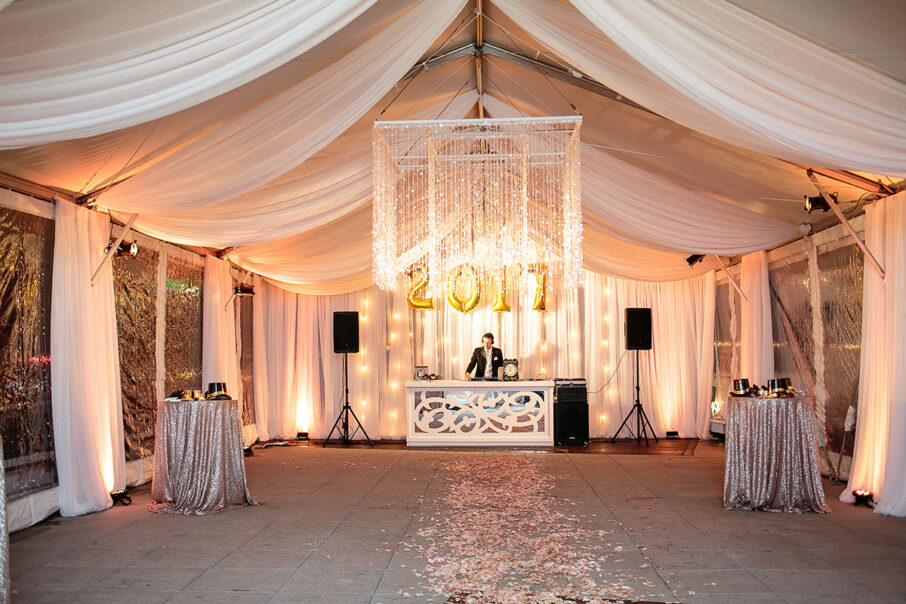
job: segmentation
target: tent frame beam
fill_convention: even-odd
[[[807,174],[822,196],[852,239],[854,240],[883,282],[885,279],[885,271],[876,258],[857,234],[842,211],[834,200],[828,193],[824,187],[817,179],[811,169],[807,169]]]
[[[473,43],[464,45],[447,53],[417,64],[404,75],[401,82],[414,77],[420,73],[436,68],[470,55],[480,57],[486,54],[506,61],[524,68],[533,70],[607,98],[655,115],[656,113],[633,101],[595,80],[576,71],[568,70],[553,66],[518,53],[487,43],[478,44]]]

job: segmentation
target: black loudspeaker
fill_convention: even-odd
[[[627,350],[650,350],[652,347],[652,317],[650,308],[625,308],[625,338]]]
[[[333,317],[333,327],[334,349],[335,353],[359,353],[359,320],[357,311],[335,311]]]
[[[589,441],[589,407],[586,401],[558,402],[554,404],[554,441],[556,445],[586,445]]]

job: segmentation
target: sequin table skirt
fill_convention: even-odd
[[[818,438],[812,408],[808,398],[780,398],[730,397],[727,404],[726,421],[726,462],[724,484],[724,505],[726,509],[762,510],[784,512],[828,512],[818,467]]]
[[[155,466],[152,487],[152,503],[148,506],[150,511],[159,512],[203,515],[246,504],[255,504],[248,491],[243,451],[239,402],[234,400],[213,400],[209,401],[163,401],[158,404],[157,426],[155,437]]]

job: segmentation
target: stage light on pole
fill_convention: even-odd
[[[688,256],[685,260],[691,269],[695,264],[700,263],[704,259],[704,255],[700,254],[693,254]]]
[[[810,214],[814,211],[819,210],[823,212],[829,211],[830,207],[827,201],[823,196],[812,196],[804,195],[803,198],[805,199],[804,210]],[[837,200],[838,194],[835,192],[830,195],[835,203]]]
[[[115,257],[128,256],[136,257],[139,251],[139,248],[136,241],[131,242],[121,241],[114,253]],[[105,254],[109,252],[109,251],[112,244],[105,249]]]

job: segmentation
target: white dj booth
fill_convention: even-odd
[[[550,446],[554,444],[553,409],[555,381],[479,381],[449,380],[445,381],[411,381],[406,383],[407,411],[407,444],[413,446]]]

